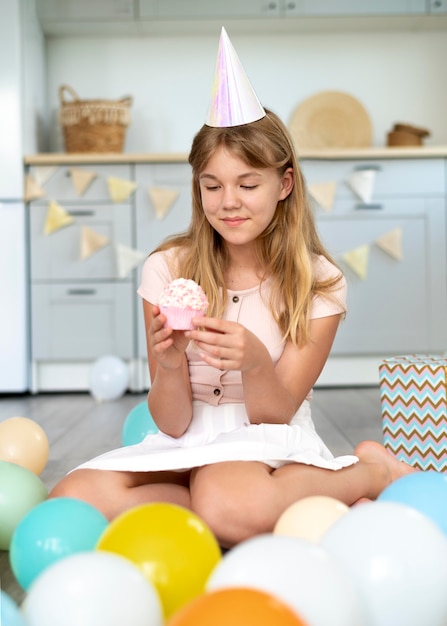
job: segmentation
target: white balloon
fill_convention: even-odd
[[[420,626],[426,624],[432,626],[445,626],[447,622],[447,540],[443,533],[430,519],[414,509],[398,503],[379,501],[354,507],[327,530],[320,543],[350,573],[367,605],[373,626]]]
[[[369,623],[366,618],[365,608],[354,585],[341,567],[321,546],[301,538],[269,534],[256,537],[245,541],[226,553],[210,575],[207,585],[209,591],[227,587],[252,587],[273,594],[291,607],[305,621],[313,626],[365,626]]]
[[[100,401],[114,400],[122,396],[128,387],[129,381],[129,373],[127,364],[121,359],[115,356],[103,356],[95,361],[90,372],[90,390],[93,397]]]
[[[21,608],[27,626],[160,626],[164,624],[161,602],[156,590],[137,567],[130,561],[119,555],[103,551],[92,551],[68,556],[45,569],[33,582],[30,587]]]

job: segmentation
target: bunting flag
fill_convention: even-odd
[[[342,255],[342,257],[346,264],[363,280],[366,278],[368,269],[369,252],[370,248],[369,245],[365,244],[358,247],[347,252]]]
[[[374,243],[393,258],[400,261],[403,259],[402,231],[399,227],[392,230],[387,233],[376,239]]]
[[[53,175],[57,170],[59,166],[35,166],[32,170],[34,178],[38,185],[44,186],[46,183]]]
[[[80,256],[81,260],[85,260],[91,256],[97,251],[102,248],[108,245],[110,240],[103,235],[85,226],[81,227],[81,243]]]
[[[113,202],[118,203],[127,201],[137,187],[137,183],[127,180],[111,177],[110,176],[107,180],[110,198],[111,198]]]
[[[376,171],[372,169],[370,170],[360,170],[353,173],[346,181],[348,185],[363,203],[370,203],[373,195]]]
[[[60,205],[54,201],[50,201],[48,207],[45,224],[44,230],[44,234],[48,235],[66,226],[73,224],[74,218]]]
[[[164,218],[180,194],[177,190],[164,188],[152,187],[148,189],[148,193],[151,201],[154,207],[157,218],[160,220]]]
[[[25,178],[25,183],[24,198],[25,202],[30,202],[37,199],[44,197],[46,194],[45,190],[38,184],[32,175],[27,174]]]
[[[331,212],[333,207],[334,200],[337,187],[337,182],[323,182],[321,183],[316,183],[308,185],[308,190],[313,199],[327,212]]]
[[[96,173],[88,171],[78,168],[70,168],[69,171],[74,188],[78,196],[82,196],[93,181],[97,177]]]
[[[123,279],[127,277],[131,271],[147,258],[147,254],[135,249],[125,246],[122,244],[117,244],[116,247],[117,272],[119,278]]]

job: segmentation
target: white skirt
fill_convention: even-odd
[[[295,415],[290,424],[250,424],[243,404],[223,404],[216,407],[200,401],[193,401],[193,418],[186,432],[180,438],[174,438],[160,432],[146,436],[142,442],[110,451],[80,465],[76,469],[83,468],[122,471],[136,471],[141,472],[175,470],[179,471],[224,461],[259,461],[276,468],[289,463],[301,463],[331,470],[337,470],[353,464],[359,460],[356,456],[349,455],[334,457],[316,432],[311,416],[309,401],[305,401]]]

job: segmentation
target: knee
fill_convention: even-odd
[[[60,497],[68,497],[86,501],[91,503],[92,496],[95,492],[95,482],[92,477],[87,478],[87,477],[82,470],[78,470],[67,475],[52,488],[49,493],[49,498]]]

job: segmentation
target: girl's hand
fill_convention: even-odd
[[[270,361],[270,357],[263,343],[252,333],[239,323],[208,317],[193,318],[193,324],[199,328],[185,332],[186,337],[193,340],[200,352],[201,358],[208,364],[219,369],[246,371],[259,367],[266,355]]]
[[[184,354],[190,340],[186,335],[185,331],[174,330],[166,325],[167,320],[166,316],[161,313],[159,307],[154,305],[152,311],[153,315],[152,320],[147,330],[148,345],[152,353],[159,365],[167,369],[175,369],[181,366],[184,359]]]

